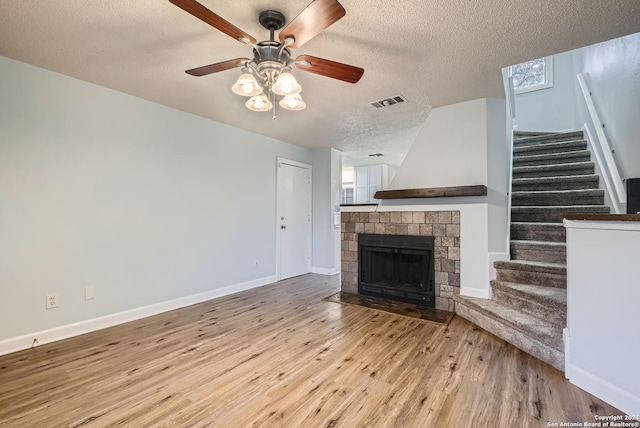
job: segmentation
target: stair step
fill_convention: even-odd
[[[512,206],[555,206],[578,205],[604,205],[604,190],[594,189],[589,189],[585,190],[565,190],[543,191],[518,191],[512,193]]]
[[[577,190],[598,189],[599,177],[594,174],[592,175],[582,175],[555,177],[546,177],[518,178],[512,180],[512,188],[513,192],[520,191],[535,191],[558,190]]]
[[[520,147],[528,145],[532,145],[549,143],[553,143],[563,141],[569,141],[582,140],[584,139],[584,135],[583,131],[574,131],[576,132],[554,133],[556,134],[534,136],[519,138],[514,141],[514,146]]]
[[[587,150],[577,150],[579,151],[574,151],[554,153],[532,154],[514,156],[513,161],[513,166],[529,166],[554,165],[571,163],[590,162],[590,152]]]
[[[543,223],[521,222],[511,222],[511,239],[516,240],[530,240],[550,242],[566,242],[566,230],[562,223]]]
[[[491,282],[493,299],[505,303],[518,310],[539,318],[546,320],[556,327],[561,328],[566,327],[567,299],[567,294],[565,289],[528,284],[520,284],[493,280]]]
[[[513,152],[515,156],[528,155],[526,154],[558,153],[582,150],[588,149],[586,140],[574,140],[572,141],[568,141],[549,143],[528,145],[520,147],[514,147]]]
[[[578,162],[574,163],[553,165],[531,166],[513,167],[513,179],[521,178],[544,177],[551,177],[577,175],[593,175],[595,170],[595,164],[592,162]]]
[[[531,284],[566,289],[567,280],[566,275],[566,264],[553,263],[518,260],[512,260],[508,261],[498,261],[493,263],[496,270],[496,279],[500,281],[524,284]]]
[[[560,370],[564,371],[564,347],[561,328],[555,327],[548,322],[514,309],[502,303],[491,300],[455,295],[457,314],[528,353]]]
[[[514,130],[513,133],[514,138],[519,138],[535,136],[550,135],[554,135],[559,133],[560,132],[542,131],[532,131]]]
[[[555,223],[561,223],[567,214],[606,214],[610,213],[610,208],[602,205],[582,205],[580,206],[512,206],[511,213],[511,220],[515,222],[532,222]]]
[[[512,240],[510,244],[510,251],[512,260],[523,260],[554,263],[566,263],[566,243],[539,241],[517,240]]]

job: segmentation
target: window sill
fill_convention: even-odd
[[[514,94],[517,95],[524,93],[532,92],[540,90],[548,89],[553,87],[553,83],[544,83],[546,84],[542,84],[529,87],[521,89],[514,90]]]

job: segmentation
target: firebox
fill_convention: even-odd
[[[377,234],[358,234],[358,294],[380,297],[430,307],[435,307],[434,275],[434,238],[429,236],[384,235]]]

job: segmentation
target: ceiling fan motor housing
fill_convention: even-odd
[[[282,29],[286,21],[284,16],[281,12],[273,10],[265,10],[260,13],[259,17],[259,21],[262,26],[268,30],[273,32]]]
[[[280,42],[273,41],[265,41],[258,43],[254,51],[254,62],[260,76],[273,83],[277,75],[282,71],[283,67],[289,65],[291,53],[287,47],[283,48]]]

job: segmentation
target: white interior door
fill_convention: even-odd
[[[312,216],[311,193],[312,189],[311,178],[311,166],[297,162],[282,159],[278,159],[277,180],[278,185],[277,194],[277,229],[279,248],[278,254],[279,278],[284,279],[311,272],[311,252]]]

